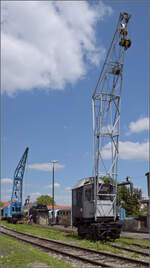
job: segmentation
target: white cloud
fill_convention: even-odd
[[[147,117],[143,117],[145,118],[141,118],[134,122],[130,122],[129,127],[129,131],[125,134],[128,136],[133,133],[137,133],[147,130],[149,130],[149,118]]]
[[[25,90],[30,90],[34,88],[55,89],[63,89],[66,83],[73,83],[84,76],[87,71],[87,67],[85,63],[85,57],[91,63],[97,65],[104,56],[105,49],[97,43],[95,29],[96,23],[112,13],[112,9],[101,2],[92,5],[85,1],[67,1],[62,3],[61,1],[2,1],[2,85],[3,91],[6,91],[9,96],[13,95],[16,91]]]
[[[12,184],[12,179],[10,178],[2,178],[1,180],[1,184]]]
[[[5,190],[2,186],[1,191],[1,200],[4,202],[10,201],[12,193],[12,188],[6,189]]]
[[[36,201],[36,199],[42,194],[38,192],[35,192],[33,193],[28,194],[30,195],[30,201],[32,202]]]
[[[52,189],[52,184],[48,185],[43,188],[48,189]],[[57,188],[61,187],[60,186],[60,184],[58,183],[54,183],[54,187]]]
[[[60,195],[55,195],[55,200],[57,205],[62,205],[71,206],[71,195],[68,191],[67,194],[63,195],[59,194]]]
[[[10,196],[12,192],[12,189],[10,187],[9,189],[5,189],[4,191],[4,188],[1,192],[2,194],[6,194]]]
[[[27,166],[27,168],[32,169],[38,170],[41,171],[48,171],[52,170],[52,164],[50,163],[34,163],[36,164],[31,164]],[[57,169],[64,168],[64,165],[62,165],[57,163],[53,166],[55,166],[55,171]]]
[[[71,191],[73,189],[70,187],[66,187],[65,190],[67,191]]]
[[[115,135],[116,130],[114,126],[114,130],[112,125],[107,125],[103,127],[102,126],[102,130],[101,133],[104,134],[108,133],[112,133],[112,130]]]
[[[129,160],[148,160],[149,158],[149,141],[141,143],[137,142],[126,141],[124,142],[120,141],[119,144],[119,157],[120,159]],[[105,145],[102,151],[102,156],[103,154],[104,159],[110,159],[111,157],[111,146],[109,142],[107,145]]]
[[[40,184],[35,183],[37,184],[35,185],[36,184],[24,183],[24,187],[31,187],[29,188],[34,187],[34,189],[36,185],[36,188],[41,186],[40,185]]]
[[[5,202],[10,200],[12,191],[12,184],[13,180],[10,178],[1,178],[0,183],[1,181],[1,200]]]

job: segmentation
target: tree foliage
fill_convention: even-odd
[[[140,209],[140,201],[142,197],[142,193],[141,189],[135,188],[133,188],[133,195],[131,195],[130,188],[124,185],[125,186],[118,187],[119,198],[119,202],[120,206],[124,208],[126,211],[126,215],[127,217],[139,215],[141,214]]]
[[[131,194],[130,187],[128,186],[123,185],[118,187],[118,191],[119,205],[125,209],[127,217],[139,215],[143,214],[140,209],[140,201],[142,198],[142,190],[137,188],[134,188],[133,186],[133,194]],[[112,178],[106,177],[105,176],[100,178],[101,179],[107,184],[107,183],[111,183],[115,184],[115,182]]]
[[[100,179],[104,181],[105,184],[112,183],[113,183],[113,179],[112,178],[103,176],[104,177],[100,177]],[[115,183],[115,182],[114,181],[114,183]]]
[[[143,206],[140,211],[141,211],[141,215],[146,216],[147,216],[148,210],[148,205],[147,204],[143,204]]]
[[[3,207],[4,205],[2,201],[0,201],[0,207]]]
[[[36,203],[40,205],[52,205],[52,197],[48,195],[41,195],[41,196],[37,198]],[[54,205],[56,205],[55,201],[54,200]]]

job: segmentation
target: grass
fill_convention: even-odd
[[[83,239],[79,238],[76,232],[72,233],[68,233],[57,231],[59,230],[54,230],[40,226],[31,225],[25,224],[16,224],[16,225],[8,223],[5,221],[1,222],[6,226],[7,226],[18,231],[31,233],[31,234],[35,235],[39,235],[39,236],[57,240],[61,240],[66,242],[70,242],[77,245],[88,248],[92,248],[92,249],[108,251],[117,254],[121,254],[123,250],[116,249],[110,246],[115,242],[108,242],[100,241],[94,242],[87,239]],[[117,244],[126,245],[124,244],[132,245],[132,243],[138,243],[144,247],[149,245],[149,241],[148,240],[125,238],[120,238],[115,240],[116,245]]]
[[[148,245],[149,247],[149,241],[147,240],[141,239],[131,238],[127,238],[121,237],[121,238],[114,240],[116,241],[108,244],[112,245],[110,244],[114,245],[112,244],[116,245],[115,244],[122,246],[122,247],[127,246],[131,249],[133,249],[136,247],[132,244],[134,243],[139,244],[141,248],[145,249]],[[139,258],[138,254],[129,252],[128,251],[128,255],[132,258]]]
[[[77,245],[88,248],[92,248],[92,249],[108,251],[112,252],[116,254],[119,253],[121,253],[121,250],[115,249],[106,243],[102,241],[97,241],[96,243],[87,239],[83,239],[79,238],[76,232],[75,232],[72,234],[64,232],[61,232],[57,230],[53,230],[48,228],[46,228],[39,226],[24,224],[16,224],[16,225],[8,223],[5,221],[3,221],[2,224],[8,227],[21,232],[26,232],[30,233],[34,235],[38,235],[42,237],[58,240],[61,240],[66,242],[70,242]]]
[[[148,247],[146,246],[150,246],[149,240],[144,239],[132,238],[126,238],[122,237],[116,240],[117,244],[118,242],[122,244],[123,246],[123,244],[126,245],[124,244],[129,245],[133,245],[131,244],[136,243],[138,244],[143,248]]]
[[[17,268],[32,267],[70,267],[72,266],[68,263],[63,261],[58,260],[39,250],[34,248],[33,247],[22,242],[17,241],[15,238],[11,238],[6,235],[1,234],[1,248],[0,263],[0,267],[19,267]]]
[[[140,257],[135,253],[134,252],[130,254],[131,257],[135,259]]]

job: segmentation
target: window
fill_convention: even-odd
[[[108,184],[105,184],[101,185],[100,189],[98,193],[99,193],[99,199],[102,200],[111,200],[111,202],[113,198],[110,194],[114,193],[113,192],[113,188],[112,185]]]
[[[78,189],[77,192],[77,202],[80,206],[82,202],[82,189]]]
[[[86,189],[85,192],[85,201],[91,201],[91,187],[90,189]]]
[[[76,199],[76,190],[73,190],[72,195],[72,199],[73,205],[76,205],[77,200]]]

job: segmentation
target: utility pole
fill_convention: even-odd
[[[52,221],[53,225],[55,221],[54,210],[54,166],[57,162],[58,164],[58,160],[51,160],[52,166]]]

